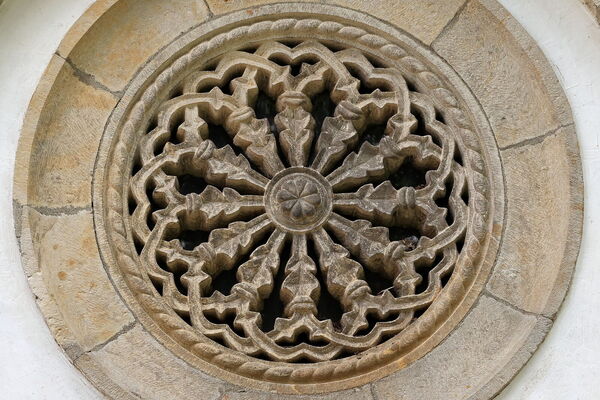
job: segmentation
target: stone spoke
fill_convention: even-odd
[[[199,116],[192,114],[188,111],[191,107],[195,107],[196,113],[199,109],[201,117],[218,125],[224,126],[235,145],[242,149],[247,157],[258,166],[264,174],[271,177],[284,167],[277,154],[277,146],[275,137],[270,131],[268,121],[264,119],[259,120],[255,118],[255,114],[252,108],[239,104],[235,98],[224,94],[218,87],[213,89],[208,93],[193,93],[185,94],[168,102],[162,107],[161,116],[158,122],[163,126],[170,126],[176,118],[182,108],[186,109],[186,121],[178,130],[177,137],[183,140],[186,133],[191,134],[191,130],[197,125],[197,130],[205,140],[208,136],[208,130],[205,125],[199,123],[203,120]],[[192,142],[198,144],[199,140]]]
[[[334,209],[339,212],[345,215],[352,215],[357,217],[375,222],[382,225],[389,226],[393,224],[396,218],[396,214],[403,209],[413,209],[415,206],[415,189],[411,187],[404,187],[396,190],[392,185],[390,181],[386,181],[375,187],[373,184],[363,185],[354,193],[336,193],[334,196]]]
[[[356,300],[372,292],[364,278],[364,272],[361,264],[351,259],[348,250],[341,246],[334,243],[325,230],[321,228],[313,233],[312,236],[319,258],[319,266],[325,278],[327,289],[332,296],[337,299],[348,316],[348,312],[355,310],[358,303]],[[368,326],[365,313],[358,312],[354,314],[355,318],[350,319],[346,317],[342,317],[342,327],[345,332],[350,334],[361,328]]]
[[[340,166],[326,177],[336,192],[346,191],[372,180],[381,180],[398,170],[407,157],[414,157],[421,162],[432,165],[439,162],[440,148],[433,142],[431,137],[404,133],[407,124],[413,126],[412,122],[403,120],[399,117],[390,119],[386,132],[377,145],[373,145],[368,142],[364,142],[358,152],[354,152],[348,155]]]
[[[369,221],[363,220],[351,221],[337,214],[333,214],[327,224],[332,229],[341,242],[367,267],[394,279],[393,285],[401,295],[413,295],[416,285],[423,279],[415,270],[414,264],[405,260],[405,246],[399,241],[390,242],[388,229],[383,227],[373,227]]]
[[[197,291],[199,295],[209,289],[210,278],[217,275],[223,271],[232,269],[241,258],[255,247],[258,242],[272,229],[272,223],[267,216],[263,214],[247,222],[233,222],[226,228],[213,229],[210,234],[207,241],[200,243],[192,250],[185,250],[178,244],[179,240],[173,240],[169,245],[167,263],[181,261],[188,265],[189,271],[182,277],[186,282],[203,283],[192,288],[188,283],[188,289]],[[171,218],[170,222],[178,226],[179,221]],[[180,206],[179,213],[185,206]]]
[[[207,244],[210,248],[210,251],[213,255],[212,263],[220,270],[231,269],[240,258],[255,246],[256,243],[263,237],[266,232],[272,228],[272,223],[266,215],[262,215],[247,222],[235,222],[231,224],[226,228],[215,229],[210,233]]]
[[[213,186],[209,186],[199,194],[194,193],[186,195],[186,213],[183,219],[186,225],[197,230],[209,231],[213,229],[238,219],[244,219],[250,216],[264,211],[263,196],[251,195],[241,195],[235,190],[230,188],[226,188],[221,191]]]
[[[246,296],[249,296],[252,309],[256,310],[260,310],[262,306],[259,302],[265,300],[271,293],[273,289],[274,277],[277,273],[280,266],[280,253],[284,245],[287,234],[279,230],[275,230],[266,243],[255,250],[248,261],[240,266],[237,272],[237,278],[239,283],[235,285],[232,290],[233,293],[244,292]]]
[[[307,247],[307,237],[303,234],[294,234],[292,242],[291,256],[285,268],[285,277],[281,289],[281,298],[285,304],[284,313],[286,317],[291,318],[296,314],[301,315],[316,315],[317,310],[316,305],[318,301],[320,293],[320,285],[315,275],[317,271],[315,263],[308,254]]]
[[[374,146],[369,143],[365,142],[357,153],[352,153],[346,158],[341,166],[326,177],[335,191],[345,191],[362,184],[372,179],[376,180],[386,177],[389,169],[386,165],[386,157],[383,155],[381,146]]]
[[[363,220],[352,221],[334,213],[328,221],[327,225],[333,232],[338,240],[354,255],[365,265],[377,271],[385,271],[384,261],[387,255],[386,250],[390,244],[388,228],[382,227],[374,227],[369,221]]]
[[[232,287],[230,296],[217,291],[210,297],[200,299],[202,310],[210,312],[219,318],[223,318],[232,311],[236,311],[236,319],[239,324],[244,324],[248,322],[260,324],[260,315],[258,311],[262,310],[264,300],[271,294],[274,284],[274,277],[280,267],[280,254],[286,239],[286,234],[276,229],[265,243],[253,251],[248,261],[240,265],[236,273],[237,283]]]

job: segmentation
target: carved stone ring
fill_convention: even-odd
[[[380,38],[369,49],[347,43],[339,46],[317,37],[288,41],[266,38],[244,48],[234,40],[208,63],[198,63],[167,76],[178,78],[162,83],[160,75],[150,90],[170,94],[165,97],[141,97],[153,114],[136,117],[135,109],[121,130],[136,131],[130,178],[123,193],[129,198],[128,221],[139,267],[152,283],[154,293],[202,340],[259,362],[303,364],[309,374],[318,373],[320,363],[345,360],[358,354],[376,352],[377,358],[390,356],[384,349],[426,321],[427,312],[443,294],[457,297],[477,274],[491,210],[489,181],[492,176],[474,128],[449,88],[420,60]],[[348,30],[336,21],[285,20],[291,33],[312,26],[330,33]],[[376,361],[369,358],[352,362],[354,375]],[[263,24],[251,29],[277,29]],[[409,63],[420,73],[407,72]],[[457,289],[444,288],[454,281]]]

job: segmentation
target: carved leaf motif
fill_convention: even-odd
[[[289,162],[293,166],[302,166],[306,164],[314,134],[313,132],[315,123],[313,117],[301,107],[288,107],[275,117],[275,123],[280,132],[279,138],[282,149],[285,153]]]
[[[269,229],[271,222],[265,214],[248,222],[234,222],[227,228],[216,229],[211,232],[209,238],[208,243],[212,248],[215,254],[214,262],[220,269],[230,269],[241,255],[245,254],[260,237]]]
[[[361,220],[351,221],[338,215],[333,215],[328,223],[331,228],[344,245],[364,263],[372,268],[379,269],[383,268],[383,262],[387,247],[390,243],[388,229],[384,227],[373,227],[369,221]]]
[[[341,115],[336,117],[328,117],[324,120],[320,136],[317,141],[315,158],[312,164],[313,168],[324,174],[328,173],[341,158],[347,153],[347,149],[353,146],[358,139],[358,134],[351,120],[344,119]]]
[[[236,111],[230,115],[227,121],[227,126],[230,131],[234,132],[234,144],[242,148],[248,158],[258,165],[267,176],[271,177],[284,168],[284,166],[277,153],[277,146],[275,138],[269,129],[269,124],[266,119],[258,120],[254,118],[254,111],[248,106]]]
[[[367,179],[377,179],[385,177],[386,173],[385,159],[378,146],[374,146],[367,142],[364,142],[358,153],[352,153],[345,159],[342,165],[329,175],[327,177],[331,184],[334,190],[344,190],[363,183]]]
[[[403,187],[398,190],[394,188],[390,181],[386,181],[375,187],[371,184],[361,186],[355,193],[342,193],[335,195],[334,205],[335,209],[347,214],[352,214],[368,220],[377,222],[386,226],[392,224],[399,209],[412,209],[416,206],[415,189],[411,187]]]
[[[231,186],[242,189],[251,190],[258,193],[262,193],[268,181],[266,178],[252,169],[247,159],[241,155],[236,156],[232,148],[228,146],[216,149],[214,145],[205,146],[207,150],[200,153],[197,161],[205,171],[204,178],[209,182],[224,186]]]
[[[210,298],[204,299],[202,306],[204,310],[209,311],[221,317],[233,310],[237,313],[236,321],[247,324],[260,323],[260,315],[256,312],[263,307],[263,300],[267,298],[273,289],[274,276],[279,268],[280,260],[279,254],[286,238],[284,233],[276,230],[270,237],[268,241],[252,252],[250,259],[241,265],[236,273],[238,282],[232,287],[230,295],[226,296],[216,291]]]
[[[232,291],[243,290],[251,296],[256,296],[255,301],[263,300],[268,297],[272,290],[274,281],[273,276],[279,268],[280,258],[279,253],[284,243],[285,234],[279,231],[275,231],[270,238],[267,243],[258,247],[251,255],[250,259],[240,266],[236,274],[239,283],[234,286]]]
[[[368,285],[364,280],[364,274],[362,266],[357,262],[351,259],[348,251],[343,247],[334,243],[324,230],[320,230],[314,234],[315,244],[319,257],[319,261],[320,267],[326,278],[327,288],[331,295],[339,299],[340,303],[348,312],[352,307],[352,297],[355,292],[365,290],[370,293]]]

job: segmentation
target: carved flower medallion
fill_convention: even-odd
[[[316,185],[309,180],[303,177],[299,177],[289,182],[289,189],[281,188],[276,196],[279,203],[279,207],[285,215],[294,220],[299,221],[308,220],[316,214],[317,207],[321,205],[322,201]]]
[[[149,329],[165,343],[176,342],[175,353],[204,369],[265,382],[276,385],[333,384],[345,387],[367,382],[423,355],[450,331],[476,297],[468,294],[476,281],[485,279],[493,207],[490,180],[499,181],[489,164],[487,126],[473,115],[482,115],[444,75],[443,62],[412,41],[397,43],[357,27],[334,21],[289,18],[243,25],[198,43],[183,55],[175,56],[138,89],[135,102],[116,123],[114,141],[109,145],[102,221],[122,278]]]
[[[291,167],[283,170],[273,178],[267,187],[265,193],[265,208],[267,213],[273,221],[282,230],[293,233],[307,233],[321,226],[331,214],[333,194],[331,187],[327,180],[316,171],[312,169],[303,167]]]

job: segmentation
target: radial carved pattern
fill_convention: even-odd
[[[130,191],[131,226],[142,265],[167,304],[200,333],[231,349],[265,360],[304,363],[326,361],[356,354],[394,337],[419,317],[436,298],[452,274],[466,230],[469,195],[465,171],[453,132],[428,96],[410,87],[400,71],[355,49],[337,49],[315,41],[286,44],[267,40],[255,48],[228,52],[203,69],[187,75],[171,99],[160,105],[154,122],[139,143]]]

